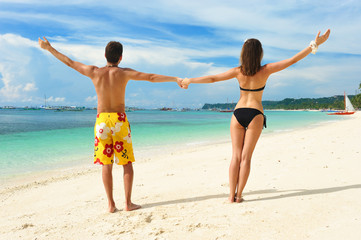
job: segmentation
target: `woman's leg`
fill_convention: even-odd
[[[257,142],[259,138],[262,131],[263,127],[264,116],[260,114],[255,116],[249,125],[244,136],[244,142],[241,157],[241,161],[238,181],[236,201],[241,203],[242,199],[242,193],[245,186],[247,182],[250,171],[251,163],[251,158]]]
[[[230,132],[231,130],[232,148],[232,157],[229,169],[229,183],[230,189],[229,202],[234,202],[235,195],[237,184],[238,186],[238,181],[240,169],[240,165],[242,153],[243,143],[244,143],[245,129],[238,122],[234,115],[233,114],[231,121]]]

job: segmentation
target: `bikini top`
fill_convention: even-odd
[[[264,90],[265,86],[262,87],[257,89],[247,89],[240,87],[240,90],[245,91],[255,92]]]

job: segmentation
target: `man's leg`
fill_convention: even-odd
[[[124,182],[125,200],[125,209],[126,211],[130,211],[135,210],[141,208],[141,206],[139,205],[133,204],[131,201],[132,185],[133,183],[134,173],[132,165],[132,163],[127,163],[129,164],[123,165],[124,172],[123,179],[124,177]]]
[[[115,212],[116,209],[115,204],[113,197],[113,185],[112,170],[113,164],[109,164],[107,165],[103,165],[102,168],[102,176],[103,182],[108,200],[108,211],[111,213]]]

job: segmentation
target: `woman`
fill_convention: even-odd
[[[190,83],[211,83],[236,78],[239,83],[241,93],[241,97],[236,106],[232,116],[230,129],[231,133],[232,147],[232,158],[229,169],[229,183],[230,187],[229,202],[243,202],[242,193],[247,181],[250,171],[251,161],[251,157],[266,121],[265,117],[263,113],[262,100],[263,91],[270,75],[286,68],[306,57],[310,53],[316,53],[318,46],[324,43],[328,38],[330,34],[329,28],[322,36],[318,33],[314,41],[311,41],[310,45],[289,59],[261,66],[261,62],[263,55],[263,51],[261,43],[256,39],[248,39],[243,45],[240,58],[241,67],[236,67],[217,75],[186,79],[182,80],[182,87],[186,89]]]

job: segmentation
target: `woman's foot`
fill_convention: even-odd
[[[234,196],[230,196],[228,199],[229,204],[230,203],[234,203],[235,201],[235,197]]]
[[[240,203],[244,201],[243,197],[235,197],[235,201],[236,203]]]

